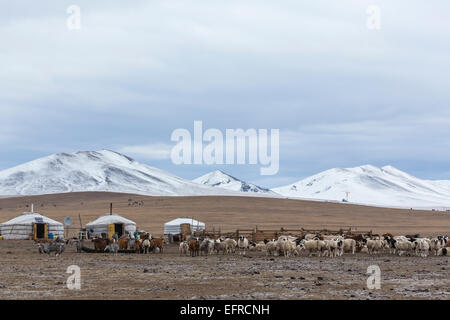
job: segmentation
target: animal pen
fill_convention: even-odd
[[[222,232],[219,228],[219,230],[212,229],[193,232],[193,235],[197,237],[203,238],[207,237],[215,239],[221,237],[237,239],[241,236],[245,237],[250,241],[257,242],[261,241],[275,239],[282,235],[288,235],[298,237],[308,234],[337,235],[356,235],[360,234],[365,235],[373,235],[372,230],[367,231],[350,228],[342,228],[338,230],[333,230],[324,228],[322,229],[289,228],[271,229],[260,229],[256,227],[252,229],[237,229],[236,231],[228,232]]]

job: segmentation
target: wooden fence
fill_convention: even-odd
[[[324,228],[322,229],[289,228],[271,229],[260,229],[256,227],[253,229],[238,229],[232,232],[223,232],[220,230],[211,229],[194,232],[194,236],[203,238],[207,237],[215,239],[220,237],[236,239],[237,240],[240,236],[244,236],[251,241],[258,242],[266,239],[270,240],[275,239],[282,235],[288,235],[297,237],[301,237],[306,234],[336,235],[355,235],[359,234],[368,235],[372,235],[372,230],[368,231],[362,230],[357,230],[350,227],[348,228],[342,228],[338,230],[333,230]]]

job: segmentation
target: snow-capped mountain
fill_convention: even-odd
[[[217,170],[206,174],[198,178],[193,180],[193,182],[203,185],[214,187],[217,187],[229,190],[236,191],[252,193],[257,193],[276,194],[268,189],[257,186],[257,185],[245,182],[238,179],[219,170]]]
[[[49,194],[82,191],[102,191],[154,195],[182,196],[197,195],[248,195],[268,197],[283,197],[335,201],[347,201],[353,203],[394,207],[419,208],[450,208],[450,180],[422,180],[390,166],[379,168],[369,165],[352,168],[337,168],[328,170],[286,186],[270,190],[240,180],[221,171],[214,171],[192,181],[186,180],[154,167],[140,163],[122,154],[107,150],[70,153],[61,153],[38,159],[0,172],[0,196]]]
[[[149,195],[226,195],[236,194],[230,191],[203,186],[181,178],[154,167],[140,163],[124,155],[107,150],[70,153],[58,153],[23,164],[0,172],[0,195],[29,195],[86,191],[103,191],[142,194]]]
[[[366,165],[353,168],[336,168],[325,171],[289,185],[272,189],[274,191],[286,197],[315,199],[320,200],[346,201],[354,203],[395,207],[418,208],[434,208],[450,207],[450,188],[446,189],[444,183],[438,183],[417,178],[391,166],[387,166],[380,168],[370,165]]]

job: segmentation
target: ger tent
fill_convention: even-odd
[[[168,235],[169,234],[175,235],[181,233],[181,225],[184,224],[189,224],[190,226],[191,231],[197,231],[204,230],[205,228],[205,223],[189,218],[178,218],[164,224],[164,234]]]
[[[33,235],[33,239],[48,239],[49,234],[53,234],[55,239],[57,236],[64,237],[64,228],[63,224],[40,214],[35,212],[29,212],[21,215],[6,222],[0,224],[0,233],[5,240],[18,239],[29,239],[30,235]]]
[[[136,230],[136,223],[119,215],[115,214],[106,214],[91,222],[86,224],[86,229],[94,236],[102,236],[102,234],[106,234],[110,239],[116,232],[119,237],[123,235],[127,232],[133,234]]]

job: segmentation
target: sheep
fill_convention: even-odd
[[[450,248],[446,247],[442,248],[440,248],[437,253],[438,256],[450,256]]]
[[[184,255],[188,254],[189,250],[189,247],[187,241],[182,241],[184,242],[181,242],[179,246],[179,250],[180,256],[183,255]]]
[[[410,240],[406,237],[401,235],[402,236],[396,236],[395,235],[394,240],[399,241],[408,241]]]
[[[348,239],[344,239],[343,242],[343,251],[346,252],[351,252],[354,256],[356,249],[356,241],[354,239],[350,239],[350,238]]]
[[[299,244],[297,245],[296,246],[296,247],[294,251],[294,255],[298,255],[299,256],[301,255],[301,251],[304,250],[304,246],[303,246]]]
[[[276,255],[274,254],[279,252],[278,251],[277,242],[273,240],[266,243],[267,256],[268,255]]]
[[[297,239],[296,237],[287,235],[281,235],[283,236],[279,236],[278,240],[282,239],[286,239],[290,241],[296,241]]]
[[[296,249],[297,247],[297,243],[295,241],[291,241],[289,240],[287,244],[288,248],[288,252],[289,256],[291,255],[295,255],[297,251]]]
[[[321,254],[326,247],[326,243],[324,241],[320,240],[302,240],[302,241],[300,245],[306,250],[308,250],[309,254],[309,256],[311,256],[313,252],[317,252],[319,257],[321,256]]]
[[[151,243],[149,239],[148,240],[147,238],[142,241],[142,249],[145,254],[149,252],[150,252]]]
[[[428,252],[430,249],[430,240],[425,238],[417,238],[413,243],[413,248],[418,256],[427,257],[428,253]]]
[[[368,254],[369,252],[369,251],[366,245],[365,245],[363,246],[362,246],[360,251],[361,253],[365,253]]]
[[[233,239],[227,238],[222,242],[225,242],[227,247],[227,253],[234,253],[236,249],[237,245],[237,242]]]
[[[365,241],[369,252],[369,254],[379,253],[379,251],[383,249],[385,245],[385,241],[380,239],[376,240],[369,239]]]
[[[200,248],[200,252],[201,254],[205,253],[205,255],[211,255],[214,249],[214,241],[210,240],[209,238],[205,238],[201,243]]]
[[[296,254],[296,250],[297,246],[300,242],[300,241],[297,237],[289,236],[283,235],[285,236],[282,236],[278,237],[277,246],[279,254],[283,254],[285,257],[294,254]]]
[[[214,250],[218,255],[221,251],[222,253],[223,254],[228,253],[228,247],[227,242],[223,241],[222,241],[219,239],[218,239],[214,241]]]
[[[208,254],[211,255],[214,253],[214,242],[215,244],[214,240],[210,239],[208,239]]]
[[[250,244],[249,249],[251,251],[258,251],[263,252],[261,251],[266,251],[266,243],[265,243],[262,241],[261,241],[257,243],[253,242]]]
[[[277,249],[279,253],[279,254],[283,254],[286,258],[287,257],[294,253],[295,250],[297,245],[296,246],[296,242],[292,241],[287,237],[280,237],[277,242]]]
[[[247,238],[241,235],[239,238],[237,243],[239,251],[239,254],[242,254],[242,251],[244,255],[246,254],[246,250],[247,250],[249,246],[249,242]]]
[[[411,241],[407,240],[405,241],[400,240],[395,242],[395,248],[398,253],[398,254],[400,257],[403,253],[411,251],[413,249],[413,245]]]
[[[385,248],[389,248],[389,251],[391,254],[395,254],[396,252],[395,243],[398,241],[393,237],[389,236],[385,236],[384,240],[385,242]],[[406,241],[408,240],[403,240]]]
[[[313,234],[307,234],[303,236],[303,239],[306,240],[312,240],[318,236],[319,235]]]
[[[325,241],[324,239],[325,245],[325,247],[323,251],[325,257],[326,256],[335,257],[341,254],[341,250],[343,243],[343,241],[339,239],[326,239]]]
[[[278,252],[278,254],[286,256],[288,256],[288,253],[289,247],[287,244],[288,240],[289,241],[287,236],[280,236],[276,242],[276,248]]]
[[[262,243],[257,243],[255,247],[255,250],[258,251],[263,252],[261,251],[266,251],[267,249],[266,245],[263,241]]]
[[[342,256],[344,253],[344,238],[340,236],[338,236],[335,240],[337,243],[337,247],[335,256]]]
[[[430,250],[435,254],[433,255],[437,255],[439,250],[444,247],[445,247],[445,241],[442,237],[441,239],[436,238],[432,238],[430,242]]]

